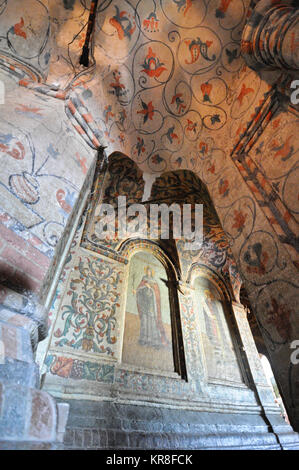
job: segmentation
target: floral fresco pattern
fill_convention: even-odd
[[[73,349],[78,349],[87,352],[96,352],[113,358],[115,354],[115,347],[117,340],[117,310],[120,305],[119,302],[120,295],[119,290],[119,286],[122,282],[121,271],[103,260],[90,256],[91,257],[81,257],[75,265],[74,270],[78,275],[71,275],[69,280],[68,287],[62,302],[61,311],[61,317],[55,326],[54,333],[56,347],[62,347],[67,346]]]
[[[46,359],[45,364],[52,374],[64,378],[68,378],[80,380],[89,380],[93,381],[110,383],[113,382],[114,374],[114,367],[110,365],[102,365],[95,362],[78,360],[70,358],[49,354]]]
[[[203,136],[220,130],[226,125],[232,92],[226,82],[242,67],[239,43],[240,26],[245,19],[245,4],[240,0],[234,3],[234,13],[236,18],[232,19],[232,5],[219,2],[205,3],[165,1],[159,2],[153,0],[149,2],[107,2],[101,6],[97,15],[95,36],[94,55],[97,61],[97,71],[104,82],[99,86],[95,77],[85,83],[79,81],[76,90],[84,100],[103,135],[110,154],[115,148],[115,143],[127,155],[136,154],[136,160],[142,168],[155,172],[187,167],[194,170],[195,166],[185,161],[185,155],[198,153]],[[75,57],[81,46],[74,37],[67,59],[62,50],[58,49],[65,61],[65,74],[69,73],[66,66],[75,67]],[[248,90],[243,91],[239,99],[244,113],[251,101]],[[86,13],[78,3],[73,12],[73,20],[78,21]],[[58,37],[66,32],[62,21],[56,29]],[[210,26],[214,20],[220,28],[222,34]],[[106,103],[101,112],[97,104],[100,100]],[[65,75],[60,77],[63,84]]]

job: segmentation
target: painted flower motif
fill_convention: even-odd
[[[219,114],[215,114],[210,118],[211,120],[211,124],[213,125],[217,122],[221,122],[221,120]]]
[[[58,346],[68,345],[75,349],[81,349],[85,351],[103,352],[111,356],[113,352],[109,347],[103,345],[103,343],[113,344],[114,332],[116,320],[115,317],[115,304],[117,303],[119,295],[115,286],[118,285],[120,273],[112,268],[109,263],[105,263],[101,260],[87,258],[83,261],[80,257],[79,259],[75,276],[70,281],[70,289],[72,292],[72,296],[63,307],[65,323],[59,341],[55,344]],[[75,292],[74,286],[77,286],[81,293]]]
[[[169,128],[166,134],[167,137],[170,143],[172,144],[174,139],[177,139],[179,143],[179,139],[177,134],[175,133],[174,132],[175,126],[171,126],[173,127]]]
[[[196,133],[197,122],[194,122],[189,119],[187,119],[187,125],[186,130],[190,132]]]
[[[268,318],[267,323],[275,326],[279,334],[283,340],[287,341],[291,338],[292,330],[292,326],[289,321],[291,312],[287,305],[282,303],[280,305],[277,300],[271,297],[271,305],[268,304],[266,305],[268,309],[272,308],[273,309],[268,311]]]
[[[73,364],[73,359],[69,358],[61,357],[57,357],[50,369],[52,374],[60,376],[65,378],[69,377]]]
[[[234,223],[232,226],[232,228],[236,228],[239,232],[241,232],[244,226],[247,216],[247,214],[244,215],[241,211],[234,210]]]
[[[24,24],[24,20],[21,16],[21,18],[20,22],[15,24],[14,26],[10,28],[9,32],[20,37],[23,37],[25,40],[27,37],[26,33],[27,32],[23,31]]]
[[[224,18],[225,16],[225,14],[232,0],[221,0],[220,6],[216,9],[215,14],[216,17],[219,18]]]
[[[23,114],[33,118],[39,118],[39,119],[43,118],[43,115],[40,113],[41,109],[42,108],[37,108],[30,106],[25,105],[23,104],[19,104],[19,106],[15,108],[15,111],[19,114]]]
[[[54,336],[58,338],[62,336],[62,332],[60,328],[59,328],[54,332]]]
[[[145,151],[144,140],[143,138],[137,137],[137,142],[136,147],[138,155],[138,156]]]
[[[123,125],[125,120],[127,116],[125,109],[123,109],[119,111],[119,122],[122,126]]]
[[[182,93],[176,93],[172,98],[171,104],[176,104],[177,110],[179,114],[185,110],[186,106],[182,97],[183,96]]]
[[[25,156],[25,149],[23,144],[15,139],[12,135],[13,134],[0,134],[0,152],[6,153],[8,155],[17,160],[23,160]]]
[[[115,94],[116,97],[118,98],[126,94],[128,92],[127,91],[124,84],[120,82],[121,75],[119,71],[118,70],[114,70],[116,71],[113,71],[114,82],[110,83],[109,87],[113,88],[113,90],[109,90],[109,92]]]
[[[120,133],[118,137],[119,140],[122,146],[123,145],[125,144],[125,135],[122,133]]]
[[[282,161],[286,161],[293,155],[294,151],[294,146],[290,144],[290,140],[294,137],[291,135],[286,138],[285,142],[283,142],[280,146],[275,140],[272,144],[272,150],[276,151],[276,152],[273,157],[273,159],[275,159],[279,156],[281,160]]]
[[[143,123],[146,123],[148,119],[152,120],[153,118],[154,112],[155,110],[151,100],[148,104],[147,102],[147,104],[141,100],[142,107],[143,109],[139,111],[137,111],[137,114],[144,114]]]
[[[161,63],[159,59],[153,51],[151,47],[149,47],[147,56],[146,57],[142,66],[143,67],[142,72],[145,72],[149,77],[153,77],[158,78],[166,69],[167,71],[166,67],[163,67],[164,63]]]
[[[160,154],[155,154],[155,155],[151,157],[153,158],[151,158],[153,163],[158,164],[159,164],[164,160],[158,155]]]
[[[157,17],[155,12],[151,12],[145,20],[144,18],[143,24],[143,28],[148,32],[154,32],[158,31],[158,28],[159,20]]]
[[[75,198],[75,193],[70,193],[68,189],[67,190],[67,195],[63,189],[58,189],[56,193],[56,199],[62,210],[63,215],[67,215],[71,213]]]
[[[267,263],[269,259],[269,254],[263,250],[261,243],[256,243],[252,245],[249,245],[247,250],[244,255],[244,261],[248,264],[247,271],[251,273],[255,273],[263,276],[266,272]]]
[[[187,13],[192,6],[192,0],[173,0],[173,1],[177,6],[178,12],[184,12],[183,14],[185,17]]]
[[[256,148],[255,153],[257,155],[261,154],[262,153],[262,149],[264,145],[264,144],[263,140],[262,142],[260,142],[259,146]]]
[[[197,39],[189,40],[185,40],[185,43],[189,50],[191,56],[190,60],[185,59],[185,63],[189,65],[195,63],[201,57],[208,61],[213,61],[216,59],[216,55],[214,53],[210,58],[208,55],[208,49],[213,43],[213,41],[206,40],[204,43],[198,36]]]
[[[213,162],[209,168],[206,170],[212,174],[215,174],[215,163]]]
[[[120,11],[120,9],[115,5],[116,14],[111,18],[110,17],[109,23],[116,29],[118,36],[118,40],[123,40],[125,37],[131,40],[132,35],[136,28],[135,20],[134,17],[131,21],[130,15],[125,11]]]
[[[206,143],[202,141],[199,144],[199,151],[202,155],[207,154],[209,148],[207,143]]]
[[[110,119],[116,115],[112,112],[112,106],[110,105],[106,105],[104,109],[104,113],[102,114],[104,114],[105,122],[108,123],[109,119]]]
[[[86,35],[84,32],[83,34],[79,35],[78,40],[78,47],[81,49],[83,46],[85,42]]]
[[[239,102],[240,106],[242,106],[243,101],[244,97],[248,95],[249,94],[254,92],[254,89],[249,87],[246,87],[246,86],[243,82],[241,90],[237,98],[237,99]]]
[[[229,65],[230,64],[236,59],[237,59],[238,54],[238,50],[236,48],[232,50],[226,49],[225,50],[227,57]]]
[[[227,179],[225,179],[221,178],[219,184],[219,194],[225,197],[228,195],[229,191],[229,184]]]
[[[201,85],[201,89],[203,96],[203,100],[204,102],[207,101],[211,102],[210,95],[210,94],[212,90],[212,85],[206,82]]]
[[[183,161],[182,157],[178,157],[175,161],[174,164],[178,167],[180,167],[182,165],[182,161]]]
[[[78,166],[80,166],[81,170],[83,174],[87,174],[88,167],[87,166],[87,157],[81,157],[77,151],[75,155],[76,160],[75,161]]]

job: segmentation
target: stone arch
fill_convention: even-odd
[[[131,204],[141,202],[143,191],[144,182],[142,177],[142,173],[135,162],[128,156],[120,152],[114,152],[107,158],[100,160],[95,172],[93,186],[91,191],[89,207],[82,238],[83,242],[89,244],[97,244],[109,251],[109,249],[118,250],[122,241],[116,237],[109,240],[102,239],[97,236],[96,225],[99,207],[104,203],[111,204],[116,212],[117,210],[117,202],[118,196],[127,196],[126,204]]]
[[[131,157],[119,151],[112,152],[107,159],[106,168],[105,169],[111,177],[112,186],[113,188],[126,191],[126,195],[129,196],[129,201],[133,200],[134,202],[141,201],[143,193],[144,181],[141,174],[143,174],[138,165]],[[106,195],[114,198],[118,195],[109,193]],[[143,187],[138,188],[139,183]],[[132,186],[128,186],[130,182]],[[119,185],[123,185],[120,188]]]
[[[254,162],[249,157],[243,162],[241,157],[233,162],[227,157],[221,162],[226,165],[224,169],[220,168],[220,163],[213,154],[203,159],[203,165],[199,176],[207,186],[207,190],[235,260],[236,270],[229,272],[230,281],[234,284],[234,300],[238,304],[241,278],[248,293],[253,312],[258,320],[269,355],[277,383],[288,409],[288,413],[294,427],[298,427],[298,402],[294,397],[298,396],[298,380],[296,370],[290,362],[290,345],[298,335],[298,325],[296,321],[296,307],[298,300],[299,287],[297,281],[296,255],[292,236],[286,234],[296,233],[293,218],[287,219],[284,208],[277,197],[279,208],[273,207],[273,199],[260,188],[260,181],[269,190],[265,176],[259,174]],[[257,178],[253,185],[250,178]],[[289,253],[294,253],[291,260]],[[241,276],[234,276],[238,271]]]
[[[190,269],[188,276],[188,283],[192,290],[192,296],[198,323],[198,333],[201,338],[201,347],[206,379],[208,383],[220,382],[224,379],[230,382],[243,383],[247,381],[242,358],[240,354],[240,339],[231,308],[231,303],[232,291],[218,274],[206,266],[196,263]]]
[[[169,305],[172,352],[174,371],[186,380],[187,376],[185,359],[183,347],[183,340],[181,322],[180,307],[178,298],[179,278],[179,271],[165,251],[155,242],[149,240],[135,239],[127,239],[122,243],[120,252],[125,259],[127,264],[126,275],[127,282],[126,287],[126,299],[123,305],[127,306],[129,295],[129,290],[131,271],[131,263],[134,259],[136,255],[146,253],[148,258],[154,258],[163,266],[168,280],[163,280],[167,289],[168,299],[164,299]],[[125,323],[124,330],[124,338],[129,338],[128,329]],[[125,311],[125,321],[127,322],[128,311]],[[162,307],[162,299],[159,292],[159,301]],[[160,281],[160,289],[165,287]],[[125,339],[123,339],[123,354],[124,348]]]
[[[180,273],[179,266],[177,266],[166,251],[155,241],[150,240],[146,239],[134,239],[130,238],[121,243],[120,247],[118,249],[119,253],[127,259],[127,262],[129,262],[131,257],[138,251],[147,251],[154,254],[154,255],[169,271],[172,280],[178,282],[180,278]]]
[[[160,175],[153,184],[150,201],[158,201],[171,203],[176,202],[182,204],[186,203],[190,204],[194,207],[195,204],[203,204],[203,244],[202,249],[195,252],[189,253],[183,250],[183,244],[180,240],[177,244],[177,249],[181,253],[183,275],[184,279],[187,279],[190,268],[194,263],[206,264],[220,274],[225,280],[228,285],[232,285],[231,295],[234,301],[237,293],[239,279],[236,279],[238,275],[236,264],[229,246],[229,241],[222,227],[207,186],[197,174],[191,170],[177,170],[170,172],[166,172]]]
[[[262,327],[262,335],[272,360],[272,365],[278,385],[286,404],[290,403],[290,395],[296,396],[297,382],[292,368],[292,380],[288,381],[283,370],[290,369],[288,344],[296,335],[297,327],[294,321],[296,292],[295,277],[290,278],[290,272],[294,271],[294,266],[288,259],[287,253],[269,224],[266,215],[260,208],[236,167],[230,167],[222,178],[218,175],[213,181],[206,177],[209,166],[199,175],[190,170],[179,170],[163,173],[154,182],[149,203],[157,188],[166,193],[166,200],[171,194],[173,202],[176,198],[178,191],[175,181],[181,173],[192,181],[199,181],[198,188],[208,187],[203,200],[208,199],[221,229],[216,234],[216,244],[212,247],[211,240],[208,240],[208,253],[213,253],[211,260],[218,265],[220,272],[225,267],[223,276],[233,287],[233,301],[239,303],[240,275],[246,288],[251,302],[252,308]],[[226,250],[230,251],[231,268],[221,266],[221,256],[225,257]],[[198,260],[190,259],[182,270],[183,280],[191,264]],[[186,184],[185,188],[195,200],[201,190],[190,191],[190,185]],[[169,188],[169,174],[174,182],[171,192]],[[213,157],[207,157],[206,161],[210,161],[209,165],[213,164]],[[229,190],[224,186],[230,177]],[[242,190],[242,197],[239,196],[238,184]],[[291,408],[297,408],[293,398]],[[293,416],[293,410],[288,410],[289,417]],[[182,260],[186,259],[183,252]],[[284,348],[284,355],[280,354]],[[284,361],[285,366],[281,366]]]
[[[233,296],[232,290],[230,286],[213,270],[207,266],[203,264],[199,263],[194,263],[190,268],[187,279],[187,284],[193,286],[195,279],[200,276],[209,279],[215,286],[215,287],[219,292],[223,300],[230,302]]]

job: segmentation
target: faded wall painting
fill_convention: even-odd
[[[125,363],[148,369],[156,369],[160,371],[174,371],[170,308],[168,288],[165,283],[168,278],[165,268],[155,256],[147,252],[138,252],[131,258],[129,272],[126,307],[122,362]]]
[[[200,333],[203,345],[208,376],[209,380],[221,380],[243,382],[232,340],[225,316],[223,304],[219,293],[212,283],[207,278],[197,277],[194,283],[195,290],[194,299],[199,317]]]

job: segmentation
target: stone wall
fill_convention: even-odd
[[[144,404],[141,406],[107,402],[98,402],[70,400],[70,416],[64,442],[65,449],[162,449],[205,450],[218,448],[232,450],[250,449],[279,450],[282,444],[284,449],[298,449],[298,444],[293,441],[292,431],[284,434],[281,431],[280,442],[274,434],[269,433],[267,425],[261,416],[250,414],[230,413],[228,409],[226,413],[210,413],[202,411],[198,412],[191,410],[148,406]],[[277,426],[282,424],[277,418]]]
[[[114,166],[111,161],[104,183],[101,173],[95,181],[93,197],[84,222],[78,231],[68,257],[51,312],[51,332],[47,341],[47,353],[40,359],[44,366],[43,389],[71,404],[70,415],[65,445],[69,448],[138,448],[156,446],[163,448],[190,448],[245,447],[249,445],[258,448],[296,447],[296,436],[282,419],[264,375],[243,307],[237,303],[232,303],[233,291],[228,273],[225,278],[221,263],[213,268],[204,242],[201,255],[183,259],[184,251],[176,251],[176,242],[163,251],[163,246],[146,240],[97,240],[95,226],[98,216],[97,210],[101,201],[116,203],[111,194],[126,194],[125,188],[129,191],[136,178],[135,172],[124,172],[125,178],[119,185],[111,184],[109,173]],[[126,290],[128,286],[129,262],[137,249],[161,258],[170,256],[183,268],[179,286],[179,300],[175,314],[181,325],[187,373],[187,381],[177,373],[164,372],[153,367],[131,366],[123,361],[122,353],[126,313]],[[211,379],[207,365],[209,358],[203,342],[196,304],[194,281],[199,276],[209,279],[220,293],[221,302],[225,308],[225,320],[232,339],[231,352],[235,359],[233,375],[226,372],[230,364],[222,358],[222,377]],[[210,214],[209,223],[205,223],[204,241],[209,233],[208,227],[219,227]],[[180,420],[186,412],[195,423],[193,430]],[[219,234],[217,230],[209,239],[216,250]],[[226,435],[228,429],[220,424],[223,420],[231,425],[231,436]],[[156,413],[154,424],[145,410]],[[126,165],[126,159],[117,158],[121,169]],[[178,191],[182,195],[185,180],[183,176]],[[94,318],[101,324],[89,331]],[[244,423],[251,421],[253,426],[250,431]],[[135,416],[132,423],[130,415],[135,409]],[[258,434],[254,422],[261,426]],[[99,181],[103,190],[98,193]],[[168,190],[163,186],[163,197]],[[253,443],[251,432],[256,434]],[[104,298],[105,307],[100,308]],[[131,402],[137,406],[126,406]]]
[[[248,0],[223,3],[219,1],[177,4],[171,0],[159,2],[111,2],[103,7],[96,21],[93,54],[97,64],[84,71],[78,64],[84,40],[83,26],[88,17],[88,10],[81,1],[64,2],[64,7],[52,2],[10,0],[0,6],[1,32],[1,80],[5,86],[5,104],[0,106],[0,125],[1,175],[0,179],[2,236],[1,241],[1,322],[8,323],[5,312],[25,315],[33,321],[30,336],[33,348],[47,333],[47,311],[54,295],[54,302],[59,301],[55,288],[80,216],[83,212],[93,177],[97,151],[106,146],[108,155],[120,151],[130,156],[144,173],[158,176],[162,173],[183,169],[194,172],[206,185],[235,259],[236,269],[228,268],[228,274],[240,273],[257,317],[280,389],[294,427],[298,426],[298,367],[290,364],[290,345],[298,336],[298,325],[296,321],[298,253],[297,193],[293,190],[297,167],[297,156],[294,138],[298,124],[286,93],[291,78],[278,71],[251,71],[240,54],[242,29],[253,5]],[[68,358],[60,370],[67,378],[74,364],[77,374],[81,374],[81,359]],[[93,361],[88,359],[84,374],[93,377]],[[105,374],[102,365],[98,376],[111,377]]]

